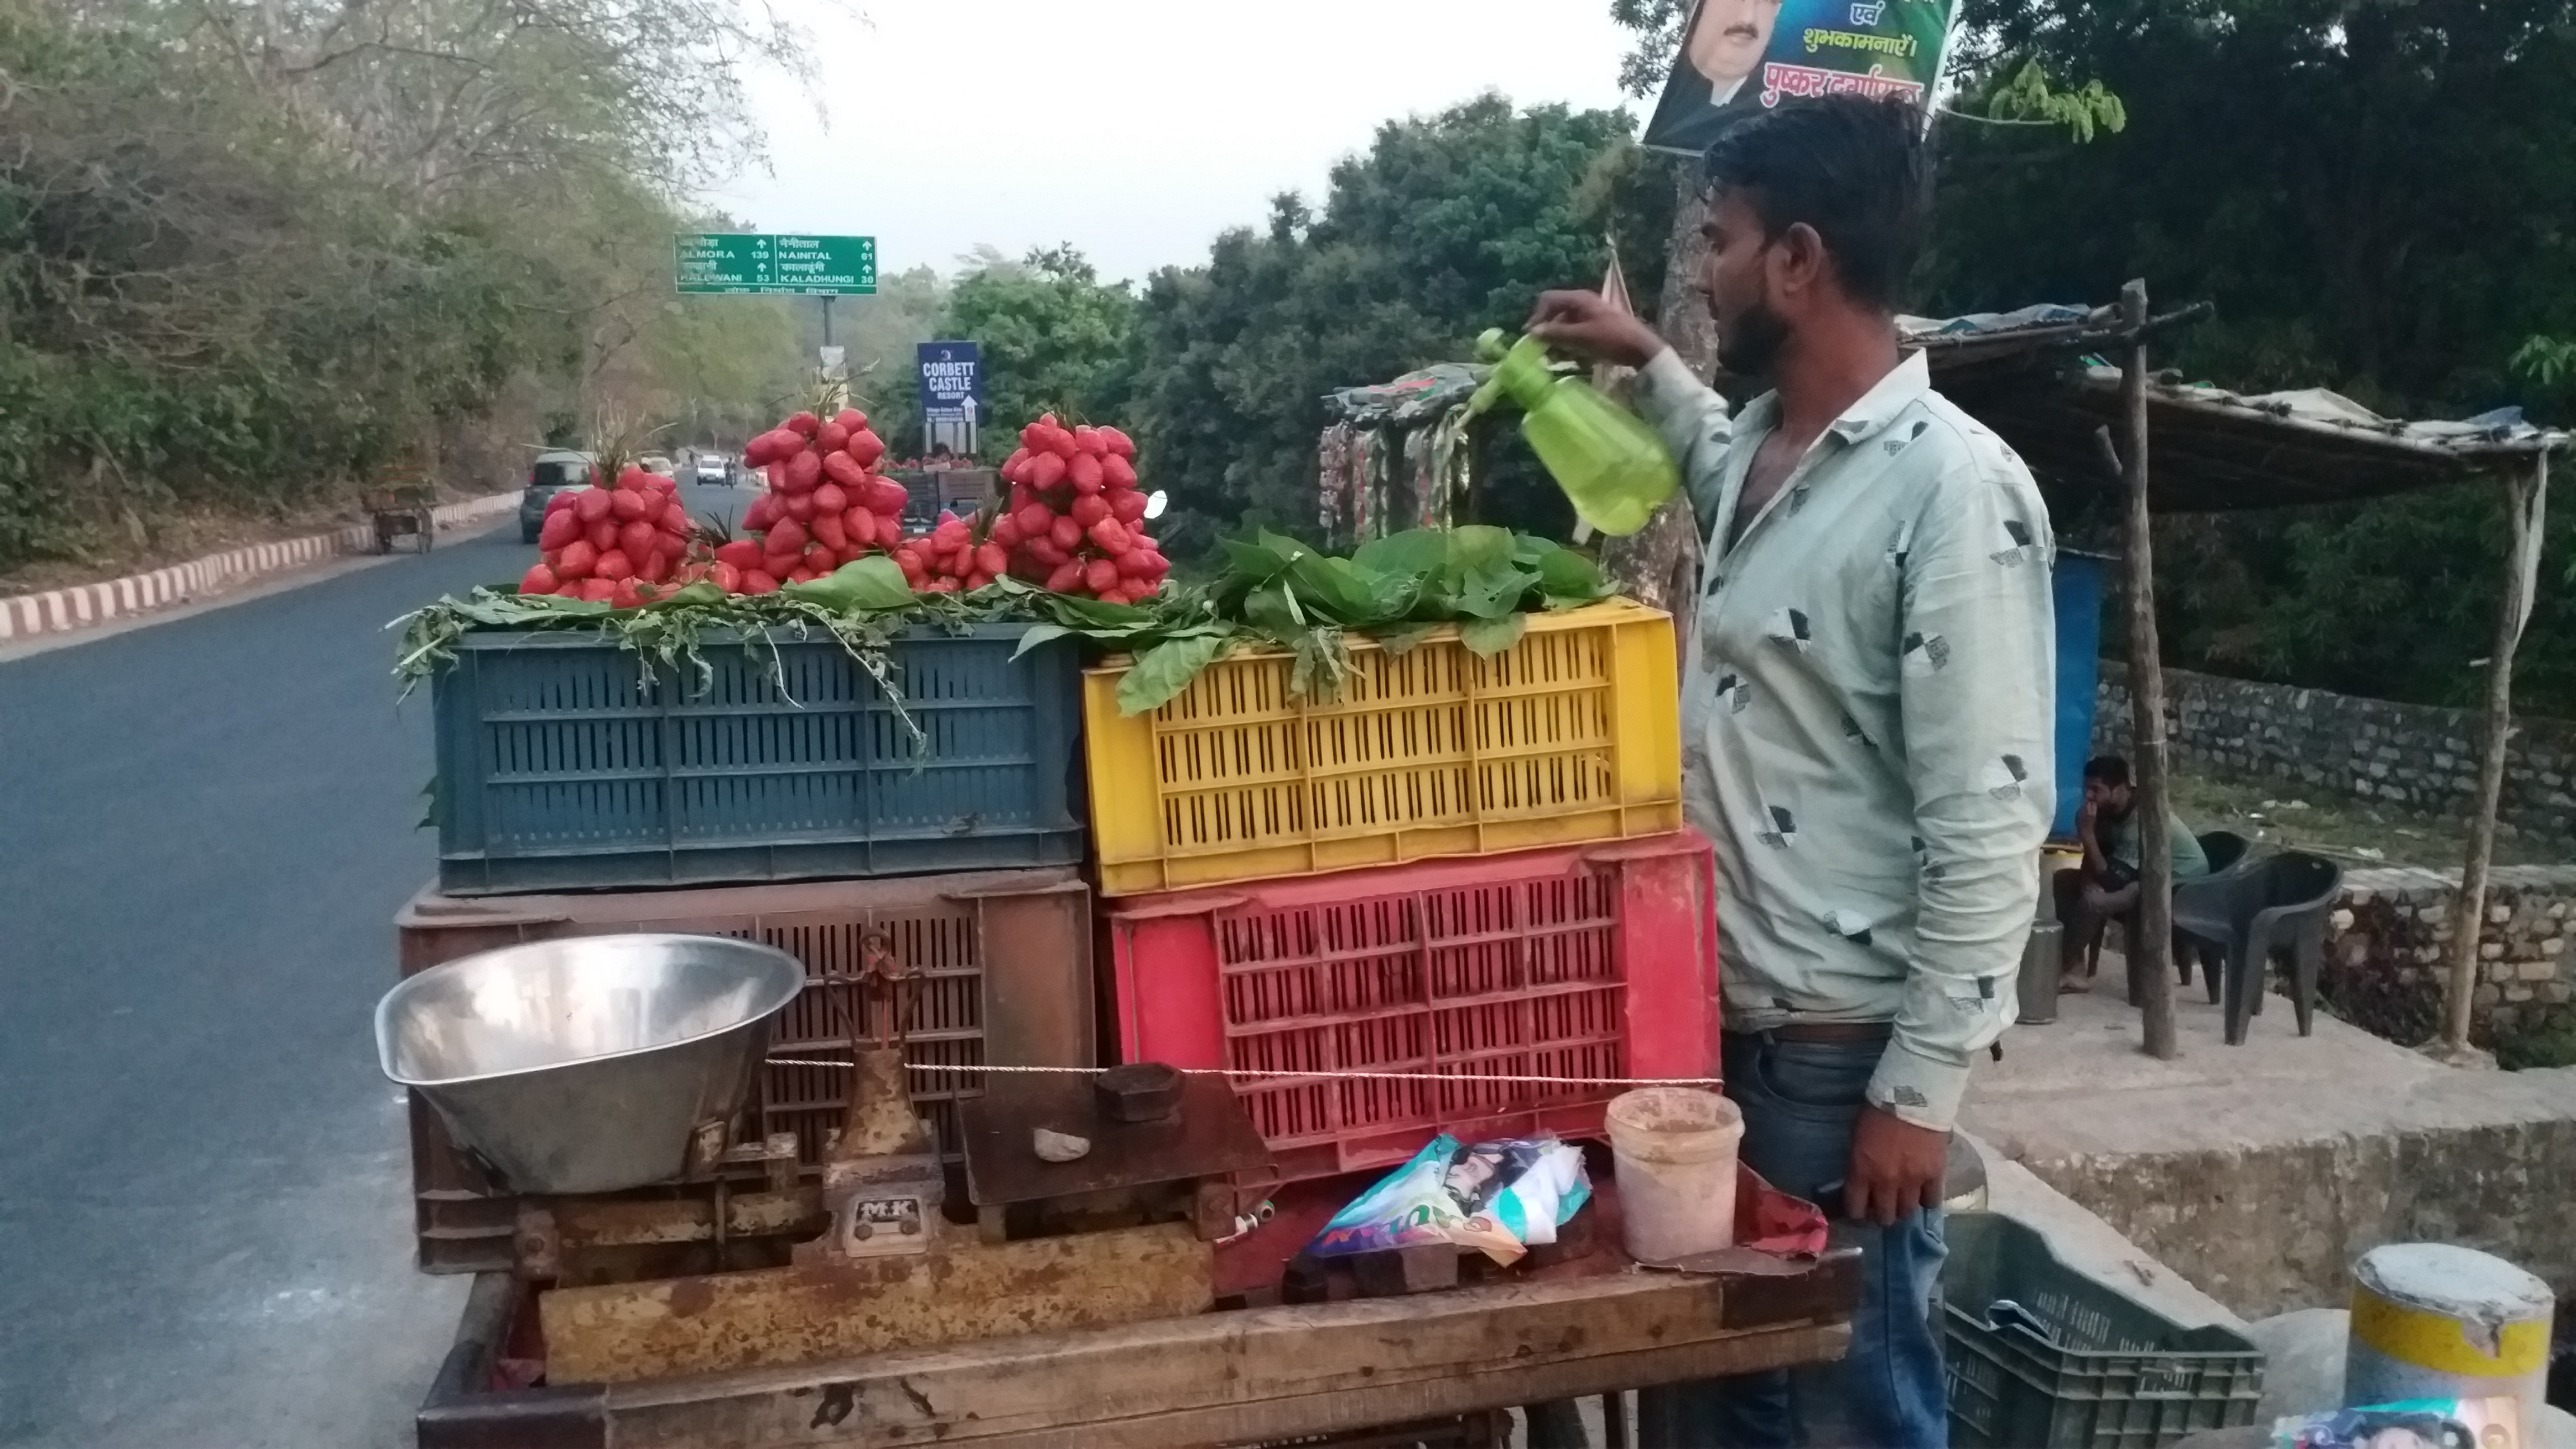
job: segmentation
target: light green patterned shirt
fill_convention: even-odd
[[[1682,698],[1686,812],[1716,846],[1723,1006],[1730,1031],[1811,1022],[1893,1022],[1894,1035],[1867,1092],[1870,1101],[1919,1126],[1951,1128],[1973,1058],[2013,1020],[2019,963],[2035,911],[2039,851],[2053,819],[2053,542],[2045,507],[2025,466],[2000,439],[1932,390],[1923,356],[1913,353],[1832,423],[1730,550],[1725,542],[1749,464],[1778,417],[1776,396],[1758,397],[1732,422],[1725,403],[1668,348],[1640,373],[1634,399],[1677,457],[1708,544]]]

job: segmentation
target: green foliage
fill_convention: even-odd
[[[1633,147],[1625,114],[1542,107],[1520,112],[1491,94],[1439,114],[1382,125],[1370,150],[1335,167],[1320,216],[1295,194],[1277,197],[1267,229],[1224,232],[1204,266],[1157,271],[1146,286],[1139,318],[1134,411],[1146,475],[1173,492],[1176,506],[1223,527],[1244,519],[1300,531],[1314,528],[1315,451],[1327,391],[1470,355],[1474,337],[1489,326],[1518,327],[1541,288],[1598,285],[1615,235],[1632,289],[1648,311],[1659,288],[1674,191],[1668,170]],[[1535,469],[1509,466],[1521,449],[1515,435],[1488,495],[1488,516],[1553,533],[1571,524],[1554,489],[1530,484]]]
[[[1945,124],[1927,310],[1959,312],[2110,298],[2127,277],[2148,277],[2159,306],[2209,299],[2217,319],[2180,331],[2156,363],[2248,392],[2324,385],[2391,415],[2457,417],[2519,402],[2541,421],[2568,422],[2576,316],[2576,11],[2561,0],[2429,0],[2402,6],[2354,6],[2333,0],[1965,0],[1961,83],[1969,96],[2010,95],[2033,63],[2056,75],[2094,75],[2125,103],[2126,128],[2073,148],[2052,128]],[[2362,505],[2169,522],[2158,545],[2168,655],[2178,664],[2426,704],[2460,705],[2479,697],[2503,576],[2503,525],[2495,488],[2476,483]],[[2576,715],[2576,602],[2552,563],[2517,661],[2516,704],[2530,714]],[[2564,508],[2549,518],[2546,557],[2567,560],[2576,532]]]
[[[358,27],[290,6],[86,7],[78,18],[42,0],[0,0],[0,105],[10,142],[0,149],[0,570],[42,556],[81,557],[108,535],[148,543],[152,519],[182,506],[261,514],[298,505],[400,460],[501,482],[543,435],[613,404],[631,414],[725,409],[769,383],[762,363],[786,338],[769,303],[726,311],[680,304],[670,293],[671,187],[736,155],[744,139],[713,125],[648,135],[679,117],[658,67],[734,40],[713,0],[641,0],[601,10],[585,0],[531,0],[512,26],[442,0],[383,0]],[[702,72],[710,97],[730,94],[729,65]]]
[[[988,453],[1008,454],[1016,430],[1042,413],[1053,410],[1067,423],[1118,420],[1129,401],[1137,302],[1125,283],[1101,283],[1094,266],[1070,246],[1035,250],[1017,264],[990,257],[954,282],[942,327],[943,335],[980,343],[992,426],[985,431]]]
[[[2121,132],[2127,125],[2126,106],[2095,77],[2081,86],[2063,90],[2052,87],[2042,61],[2032,57],[2002,75],[2000,82],[1980,97],[1970,97],[1971,103],[1983,101],[1982,118],[2063,127],[2077,143],[2091,142],[2097,134]],[[1960,111],[1963,118],[1979,119],[1977,111]]]

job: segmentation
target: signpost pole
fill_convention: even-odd
[[[822,345],[827,348],[833,345],[833,335],[832,322],[834,295],[826,292],[820,296]]]

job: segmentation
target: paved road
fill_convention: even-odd
[[[530,558],[512,524],[474,540],[129,633],[0,664],[0,1445],[12,1449],[353,1449],[410,1443],[408,1417],[452,1333],[465,1285],[412,1270],[407,1156],[397,1096],[374,1066],[369,1013],[392,976],[391,914],[434,870],[434,837],[414,828],[431,765],[425,693],[396,710],[386,621],[443,591],[516,575]],[[749,497],[718,490],[689,500],[699,514]]]

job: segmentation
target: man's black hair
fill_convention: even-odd
[[[1757,111],[1731,126],[1705,153],[1705,178],[1710,189],[1742,191],[1771,239],[1802,221],[1820,234],[1844,291],[1859,303],[1893,311],[1921,244],[1930,192],[1930,165],[1921,112],[1908,102],[1847,95],[1785,101],[1773,109]]]
[[[2084,768],[2084,779],[2089,782],[2098,780],[2110,786],[2121,787],[2131,786],[2132,781],[2130,765],[2124,758],[2116,756],[2104,756],[2091,759]]]

